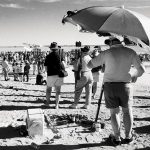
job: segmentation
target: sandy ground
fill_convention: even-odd
[[[90,120],[94,120],[96,115],[97,107],[98,100],[102,82],[102,74],[100,77],[100,81],[96,95],[96,99],[92,100],[92,104],[90,110],[81,109],[77,109],[73,110],[68,108],[71,103],[72,105],[74,94],[74,82],[73,73],[70,68],[68,68],[69,76],[65,78],[65,83],[62,87],[60,106],[59,110],[54,109],[55,103],[54,99],[55,91],[53,91],[52,96],[52,102],[50,107],[44,106],[45,94],[45,86],[43,85],[41,86],[35,85],[35,76],[30,75],[30,81],[24,83],[13,81],[12,76],[10,81],[4,81],[3,77],[1,77],[0,88],[0,150],[30,150],[34,149],[31,145],[32,140],[27,136],[21,136],[18,131],[17,128],[25,124],[25,120],[27,115],[27,109],[36,108],[41,108],[46,116],[58,116],[76,114],[74,115],[80,114],[87,117]],[[134,118],[134,122],[133,131],[135,140],[129,145],[125,144],[116,147],[112,146],[110,142],[107,139],[109,135],[112,131],[110,121],[109,111],[106,108],[103,99],[101,105],[99,117],[99,122],[105,123],[105,127],[98,132],[94,132],[90,130],[85,126],[81,124],[77,123],[68,123],[63,125],[59,125],[55,126],[57,129],[59,134],[59,138],[54,138],[51,142],[47,143],[41,142],[39,149],[42,150],[78,150],[76,149],[85,150],[102,150],[100,149],[109,150],[150,150],[150,84],[150,76],[148,68],[146,72],[134,85],[134,104],[133,108]],[[80,107],[84,106],[84,97],[85,93],[83,91],[79,106]],[[122,137],[124,137],[124,129],[122,125]]]

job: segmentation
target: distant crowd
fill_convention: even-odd
[[[2,52],[0,53],[1,63],[0,61],[1,65],[3,61],[2,72],[4,75],[5,82],[6,81],[10,79],[9,74],[12,71],[14,77],[14,81],[19,81],[24,82],[24,81],[28,82],[29,80],[29,74],[38,75],[40,74],[41,77],[41,74],[46,71],[44,71],[44,64],[46,56],[48,55],[50,51],[44,52],[25,51],[15,52],[9,51],[11,52]],[[60,50],[62,54],[66,65],[73,65],[74,61],[78,59],[80,57],[81,53],[80,47],[77,47],[76,49],[65,52],[60,46]],[[139,56],[141,61],[150,61],[150,55],[148,54],[140,54]],[[90,56],[92,57],[94,50],[90,52]],[[94,49],[100,49],[99,48],[99,46],[95,46]],[[30,69],[32,65],[32,70],[33,72],[31,73]],[[38,81],[35,82],[38,84],[42,84],[43,82],[38,83]],[[45,81],[44,82],[45,84]]]
[[[93,51],[90,46],[78,47],[76,49],[69,52],[65,52],[56,42],[52,42],[49,47],[51,51],[44,53],[46,52],[40,52],[36,53],[32,52],[15,52],[1,53],[0,55],[2,59],[1,63],[5,81],[9,80],[10,69],[9,65],[11,65],[14,78],[14,81],[18,81],[29,82],[29,75],[32,64],[33,70],[33,75],[36,75],[36,84],[41,85],[46,83],[46,100],[44,103],[48,108],[52,103],[51,99],[52,89],[55,88],[55,110],[60,108],[59,102],[61,98],[61,88],[64,83],[64,78],[69,75],[66,70],[66,68],[69,64],[73,66],[74,77],[75,81],[74,92],[74,99],[73,103],[68,107],[71,109],[79,109],[77,108],[87,109],[91,108],[92,100],[96,98],[95,94],[97,90],[97,85],[100,80],[100,75],[102,71],[103,75],[103,82],[101,87],[101,91],[99,100],[96,118],[97,122],[101,101],[104,93],[104,96],[106,108],[110,110],[110,116],[113,133],[109,136],[114,146],[120,145],[122,143],[121,130],[121,121],[124,125],[124,136],[125,134],[124,143],[129,144],[134,140],[132,132],[133,124],[133,114],[132,110],[133,102],[133,85],[137,80],[140,77],[144,74],[145,68],[141,61],[150,61],[150,56],[147,54],[142,54],[138,55],[130,46],[131,42],[125,37],[123,42],[118,39],[114,37],[109,37],[111,38],[105,40],[105,44],[109,46],[108,50],[102,51],[100,46],[95,46]],[[80,100],[83,89],[85,89],[85,101],[83,106],[78,105]],[[122,110],[123,117],[120,118],[120,110]],[[134,66],[135,71],[131,72],[129,71]],[[43,73],[46,73],[46,78],[44,81]]]

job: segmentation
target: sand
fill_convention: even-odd
[[[52,96],[52,104],[48,107],[44,105],[45,95],[45,85],[35,85],[35,76],[31,75],[29,82],[21,82],[13,81],[12,76],[10,81],[4,81],[3,77],[1,77],[0,90],[0,150],[30,150],[34,149],[31,145],[32,141],[33,142],[29,136],[20,136],[18,128],[22,125],[26,124],[25,120],[27,115],[27,109],[35,108],[41,108],[46,116],[58,116],[74,114],[80,114],[87,117],[90,120],[94,120],[96,115],[97,107],[102,81],[103,74],[100,77],[100,81],[96,95],[96,99],[92,100],[92,104],[90,110],[80,109],[68,109],[69,105],[72,104],[74,95],[74,82],[73,73],[70,68],[66,68],[69,73],[69,76],[65,78],[65,83],[62,87],[60,106],[59,110],[54,109],[55,103],[54,99],[55,91],[53,91]],[[77,123],[68,123],[63,125],[55,126],[58,130],[57,137],[47,143],[39,142],[39,150],[78,150],[76,149],[85,150],[117,150],[150,150],[150,84],[149,86],[150,76],[149,71],[145,71],[147,72],[141,77],[138,80],[134,85],[134,107],[133,105],[134,122],[133,131],[135,140],[129,145],[125,144],[116,147],[112,146],[110,142],[107,139],[110,133],[112,133],[109,111],[105,108],[104,98],[102,102],[100,109],[99,120],[97,121],[104,123],[105,127],[98,132],[91,131],[86,127],[81,124]],[[83,107],[85,99],[84,98],[85,93],[83,90],[81,101],[80,99],[79,107]],[[122,130],[121,134],[124,138],[124,129],[122,125]]]

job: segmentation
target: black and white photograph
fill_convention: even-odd
[[[0,0],[0,150],[150,150],[150,0]]]

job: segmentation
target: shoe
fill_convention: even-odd
[[[49,106],[50,102],[46,101],[43,103],[47,106]]]
[[[89,109],[90,107],[91,106],[86,104],[81,108],[85,109]]]
[[[114,136],[114,135],[111,134],[109,137],[110,140],[113,145],[116,146],[121,145],[121,140],[116,140]]]
[[[4,80],[7,81],[11,79],[9,78],[7,79]]]
[[[133,142],[133,136],[130,138],[125,138],[124,140],[124,144],[128,144],[132,142]]]
[[[56,104],[55,109],[59,109],[59,106],[57,105]]]
[[[93,101],[95,98],[94,94],[92,97]]]
[[[77,104],[73,104],[68,107],[72,109],[77,109]]]

